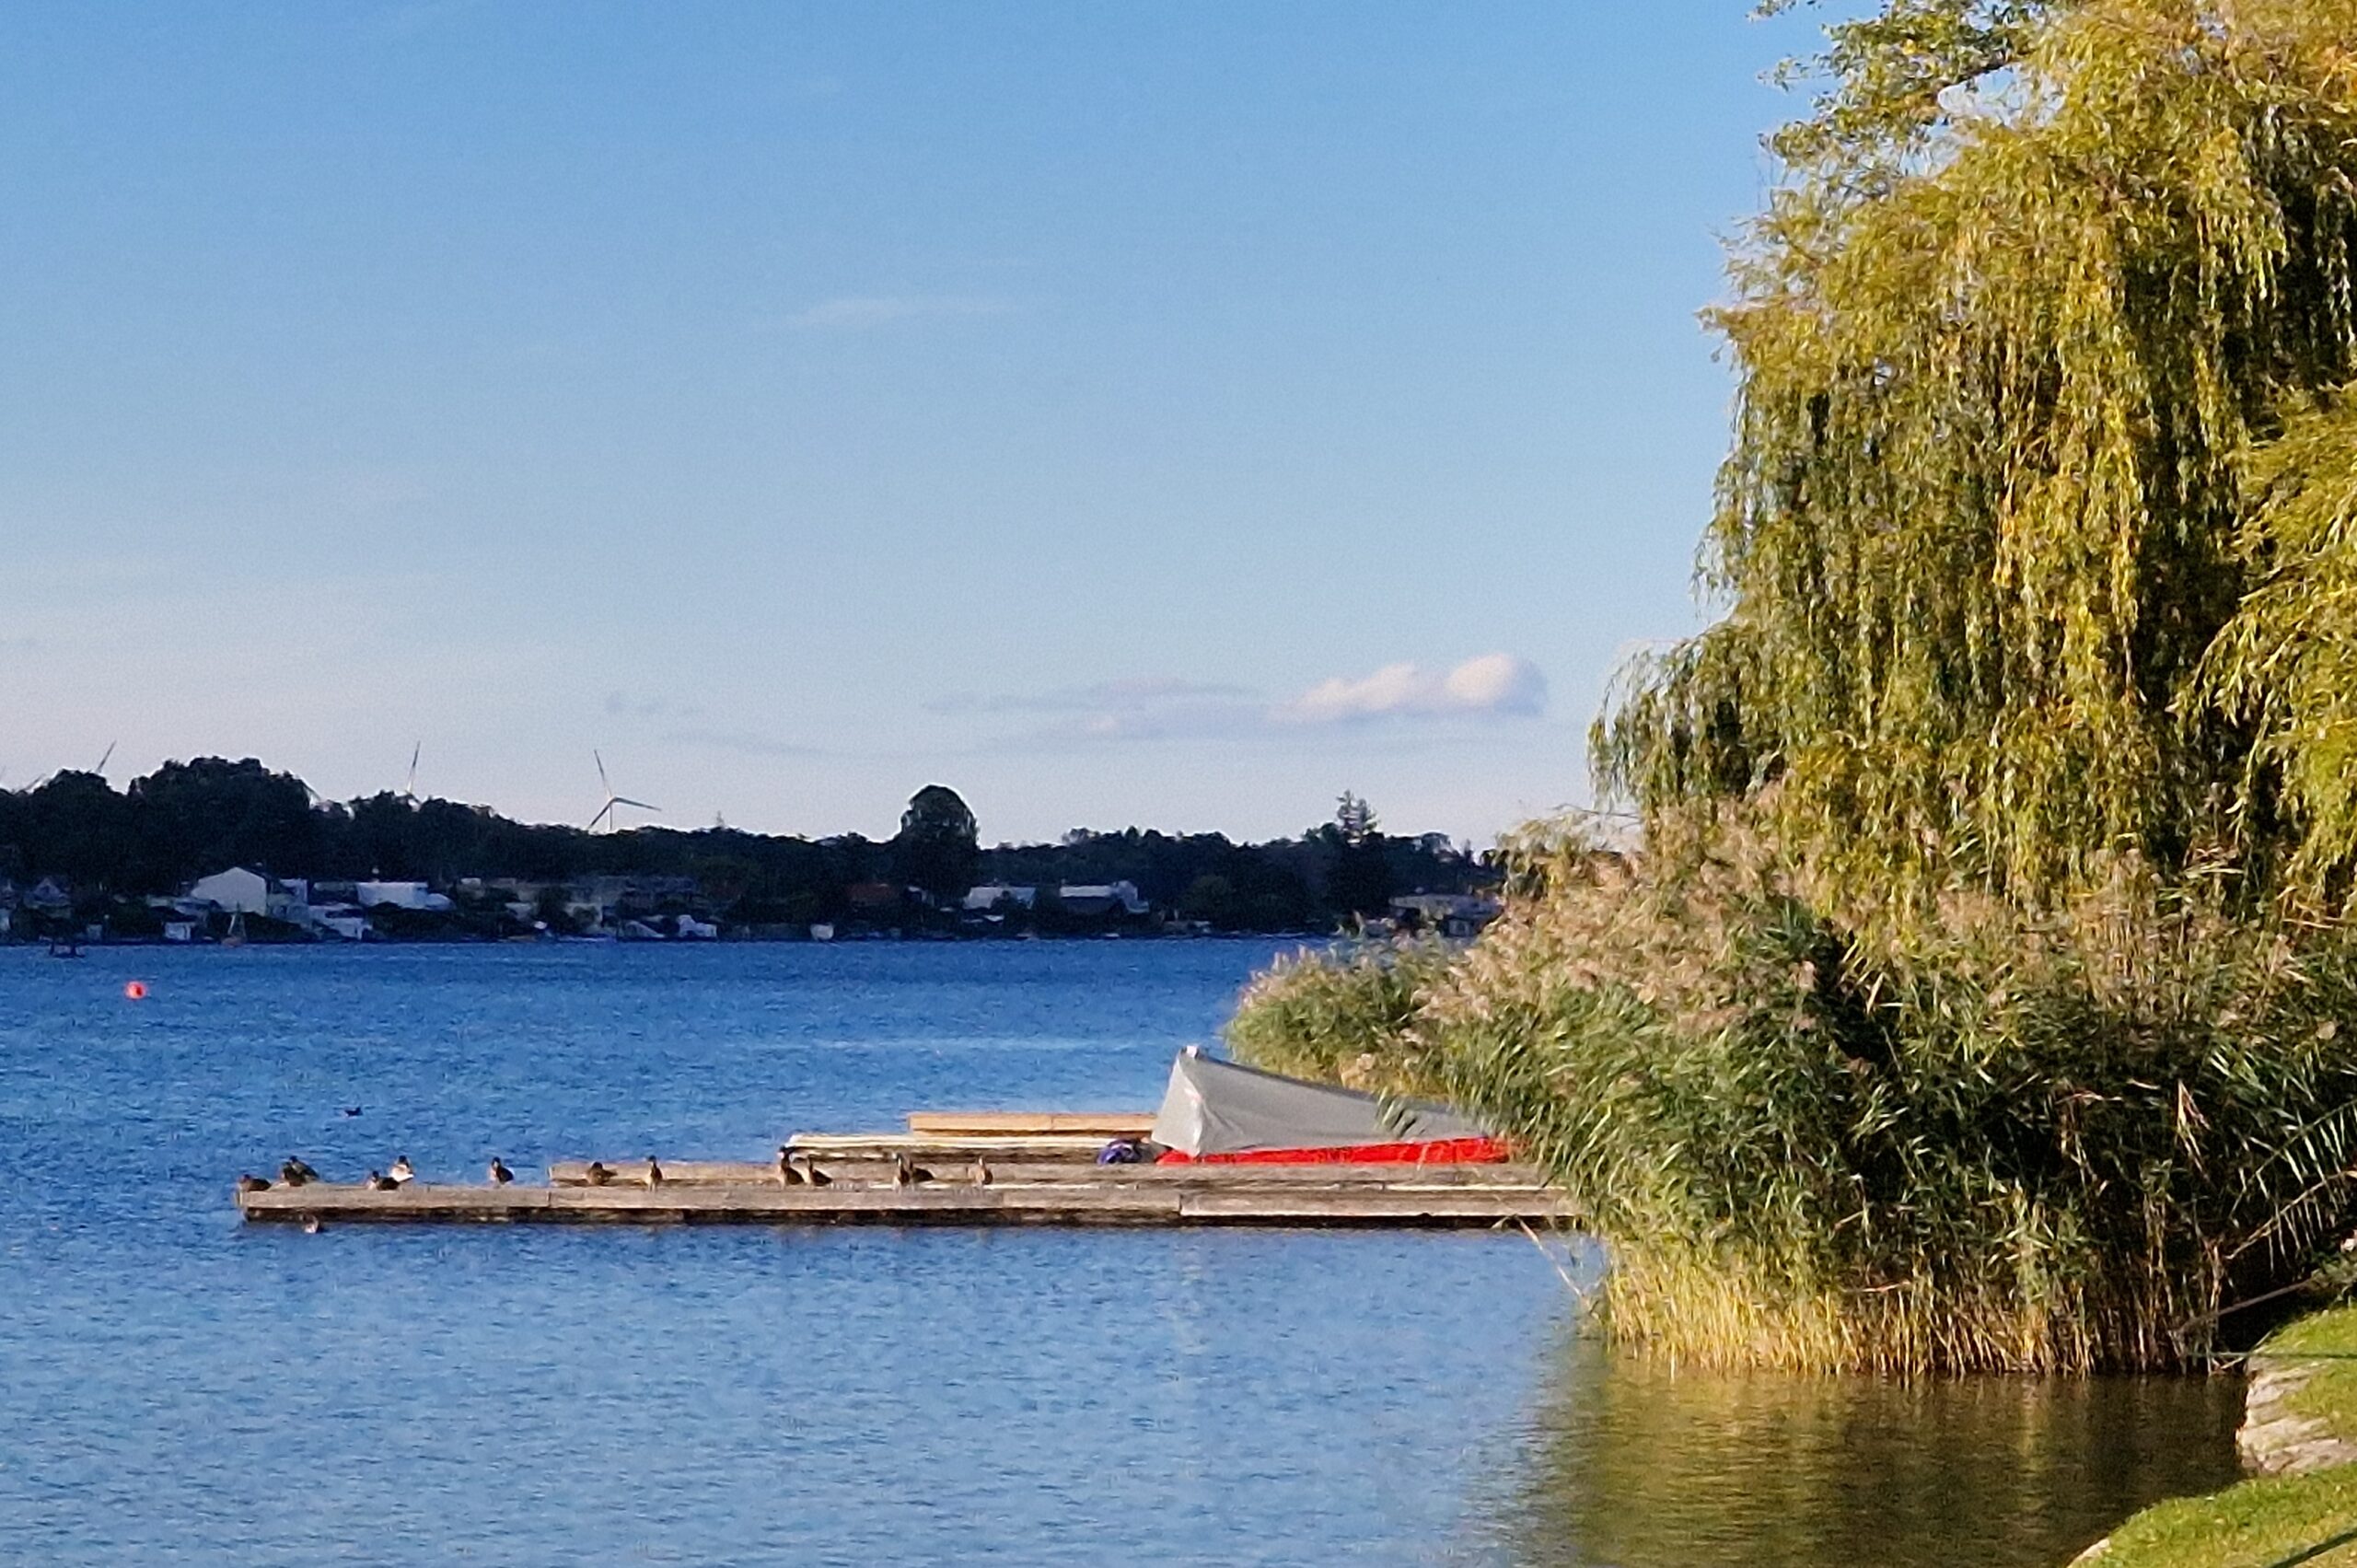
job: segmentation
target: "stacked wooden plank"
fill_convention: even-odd
[[[1007,1136],[1073,1135],[1095,1137],[1099,1143],[1118,1138],[1142,1138],[1151,1133],[1155,1119],[1154,1112],[921,1111],[909,1113],[905,1120],[910,1135],[958,1138]]]
[[[787,1140],[795,1152],[830,1159],[888,1159],[903,1155],[917,1161],[968,1162],[979,1157],[999,1160],[1093,1162],[1108,1144],[1118,1139],[1141,1139],[1151,1132],[1155,1117],[1151,1112],[921,1111],[907,1115],[906,1131],[842,1133],[802,1132]]]
[[[974,1134],[946,1135],[874,1132],[870,1133],[796,1133],[786,1141],[791,1149],[822,1158],[888,1159],[903,1153],[913,1159],[967,1160],[981,1157],[1092,1164],[1110,1139],[1092,1133]]]

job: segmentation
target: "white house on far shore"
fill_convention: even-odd
[[[414,881],[365,881],[354,883],[354,902],[364,908],[389,906],[421,912],[448,912],[454,908],[452,900],[445,895],[431,891],[425,883]]]
[[[304,879],[279,880],[246,867],[233,867],[198,880],[182,898],[168,901],[172,911],[187,920],[203,915],[208,906],[226,914],[261,915],[304,928],[319,935],[358,941],[374,935],[361,908],[354,904],[329,902],[313,905],[311,884]],[[406,907],[449,909],[449,902],[439,895],[425,894],[424,900]],[[414,887],[423,892],[423,884],[393,884],[396,889]]]
[[[1110,913],[1117,910],[1132,916],[1147,914],[1149,907],[1133,882],[1124,879],[1109,884],[1094,885],[1064,884],[1058,889],[1059,900],[1066,912],[1076,915],[1096,916]]]
[[[273,879],[246,867],[233,867],[197,880],[191,888],[187,897],[193,901],[209,902],[226,913],[270,915],[274,886]],[[283,889],[275,889],[282,904],[286,897]]]

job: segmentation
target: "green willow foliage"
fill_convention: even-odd
[[[2289,841],[2282,881],[2296,897],[2346,913],[2351,864],[2357,861],[2357,408],[2343,395],[2298,408],[2280,436],[2256,454],[2247,481],[2258,500],[2244,528],[2243,548],[2256,582],[2207,657],[2205,691],[2223,710],[2249,725],[2256,738],[2242,784],[2240,837],[2247,844]],[[2285,834],[2272,818],[2287,819],[2295,830]]]
[[[2352,846],[2348,792],[2300,753],[2316,726],[2346,723],[2331,661],[2352,634],[2350,600],[2303,594],[2335,581],[2340,533],[2313,521],[2341,496],[2305,493],[2274,451],[2310,410],[2326,410],[2357,369],[2350,243],[2357,200],[2357,7],[2347,0],[2095,0],[2041,6],[1898,0],[1881,17],[1837,31],[1818,113],[1778,138],[1792,172],[1736,254],[1733,301],[1713,314],[1740,371],[1739,412],[1701,571],[1730,612],[1701,636],[1629,669],[1595,737],[1600,776],[1651,813],[1678,801],[1757,791],[1779,834],[1813,854],[1842,891],[1910,913],[1956,877],[2037,902],[2099,883],[2123,849],[2165,872],[2235,833],[2258,886],[2288,863],[2317,891]],[[2301,694],[2278,695],[2272,674],[2292,668],[2307,678]]]

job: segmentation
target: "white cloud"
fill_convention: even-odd
[[[950,717],[1037,716],[1045,727],[989,743],[1023,748],[1187,738],[1213,738],[1252,734],[1268,727],[1266,702],[1248,687],[1167,676],[1144,676],[1025,694],[955,693],[925,703],[927,711]]]
[[[1040,693],[990,695],[958,691],[924,703],[927,711],[942,714],[1033,713],[1103,714],[1128,714],[1206,701],[1225,702],[1253,697],[1250,688],[1224,683],[1197,681],[1175,677],[1151,676],[1109,680],[1088,686],[1064,688]]]
[[[1274,703],[1248,686],[1155,675],[1019,694],[952,693],[923,703],[928,712],[949,717],[984,718],[1037,714],[1049,721],[1046,727],[998,742],[1021,746],[1121,741],[1270,738],[1312,726],[1420,719],[1439,720],[1538,715],[1545,706],[1546,681],[1535,665],[1515,656],[1496,652],[1431,672],[1409,662],[1387,666],[1360,679],[1329,679],[1290,702]]]
[[[808,331],[861,331],[926,317],[972,317],[1007,314],[1015,308],[1014,301],[992,296],[854,296],[823,300],[784,318],[781,324],[790,329]]]
[[[1274,712],[1278,721],[1299,725],[1320,725],[1414,716],[1469,715],[1535,716],[1543,710],[1546,693],[1544,676],[1530,661],[1504,652],[1472,657],[1446,670],[1428,671],[1414,663],[1394,663],[1360,679],[1330,678]]]

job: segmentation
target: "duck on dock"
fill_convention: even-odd
[[[392,1178],[372,1169],[367,1172],[363,1183],[363,1189],[373,1191],[391,1191],[399,1190],[401,1183]]]
[[[611,1181],[613,1173],[599,1161],[592,1160],[585,1171],[584,1178],[586,1184],[594,1187],[603,1187]]]
[[[784,1188],[803,1184],[803,1175],[796,1167],[789,1145],[781,1144],[778,1149],[775,1167],[779,1185]]]
[[[929,1183],[935,1179],[935,1173],[928,1168],[913,1166],[906,1153],[895,1153],[893,1185],[897,1188],[904,1188],[917,1184]]]
[[[659,1187],[664,1181],[664,1175],[655,1156],[650,1155],[646,1159],[643,1180],[649,1189]]]
[[[236,1182],[236,1191],[241,1195],[269,1190],[271,1184],[265,1179],[250,1174],[241,1174]]]
[[[972,1172],[973,1184],[979,1188],[986,1188],[991,1185],[993,1178],[986,1156],[978,1155],[974,1162]]]
[[[493,1156],[487,1170],[488,1179],[495,1186],[504,1186],[513,1182],[514,1175],[511,1169],[505,1166],[500,1156]]]
[[[817,1167],[811,1156],[806,1153],[797,1152],[792,1157],[793,1164],[798,1168],[800,1179],[804,1184],[813,1188],[821,1188],[831,1185],[833,1179]]]
[[[414,1170],[405,1155],[397,1155],[396,1159],[386,1173],[388,1179],[396,1186],[409,1182],[414,1179]]]
[[[317,1171],[298,1156],[290,1155],[280,1168],[280,1178],[284,1186],[298,1187],[319,1179]]]

